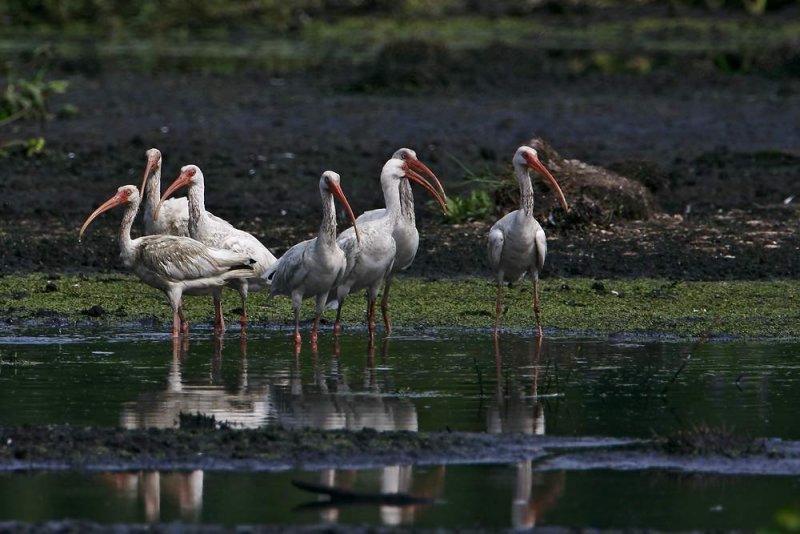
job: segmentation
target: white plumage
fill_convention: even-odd
[[[355,220],[361,235],[360,244],[356,241],[353,229],[347,229],[340,234],[337,241],[347,257],[347,269],[334,295],[337,301],[337,316],[334,329],[338,332],[340,328],[340,317],[344,299],[350,294],[361,289],[366,289],[368,301],[367,322],[371,338],[374,336],[374,307],[381,284],[390,276],[396,261],[397,243],[393,235],[401,214],[400,182],[405,179],[410,179],[421,185],[433,195],[444,209],[444,201],[435,189],[422,177],[410,168],[406,161],[393,158],[386,162],[381,172],[381,183],[387,208],[367,212]],[[387,313],[384,317],[388,333],[390,327]]]
[[[204,175],[197,165],[187,165],[181,168],[181,173],[162,195],[161,203],[180,187],[188,186],[189,235],[208,246],[229,250],[246,255],[256,261],[253,265],[254,277],[233,280],[228,284],[239,292],[242,306],[241,325],[245,327],[247,322],[246,299],[249,292],[263,290],[269,285],[263,275],[277,260],[273,254],[256,238],[252,234],[236,228],[225,220],[212,215],[205,210],[204,195]],[[221,291],[214,295],[218,329],[224,330],[224,320],[222,315]]]
[[[313,297],[316,299],[316,312],[311,334],[312,347],[317,343],[319,320],[328,297],[329,291],[339,283],[343,276],[347,265],[345,255],[336,240],[336,214],[334,204],[334,197],[338,198],[345,208],[354,226],[355,236],[359,237],[354,215],[340,185],[340,176],[332,171],[326,171],[320,178],[319,185],[323,214],[318,237],[297,244],[290,248],[265,275],[271,280],[270,295],[286,295],[291,297],[293,306],[295,325],[295,341],[299,348],[301,340],[299,329],[299,314],[302,300]]]
[[[357,221],[363,223],[386,216],[387,210],[392,209],[397,211],[394,218],[395,222],[392,232],[396,247],[394,263],[384,282],[381,309],[387,334],[391,333],[391,325],[389,317],[389,295],[392,281],[395,273],[408,268],[413,262],[419,246],[419,234],[415,224],[414,200],[410,180],[404,177],[398,182],[387,183],[387,187],[399,187],[399,201],[396,205],[392,204],[395,198],[384,190],[384,200],[387,207],[368,211],[359,216]],[[441,205],[446,212],[446,198],[443,187],[436,176],[426,165],[419,161],[415,152],[407,148],[400,148],[392,155],[392,159],[404,161],[411,170],[419,174],[425,173],[436,183],[438,191],[424,181],[423,186]]]
[[[144,212],[143,216],[146,235],[163,234],[189,237],[188,222],[188,201],[185,197],[169,199],[158,208],[161,191],[162,155],[157,148],[151,148],[146,152],[147,162],[142,183],[141,191],[144,197]]]
[[[568,205],[560,188],[555,179],[538,159],[537,151],[527,146],[520,146],[515,153],[512,163],[520,188],[521,208],[507,214],[493,225],[488,235],[488,256],[497,284],[496,308],[494,334],[498,333],[500,315],[502,310],[503,282],[513,283],[522,278],[526,273],[530,273],[534,291],[534,308],[539,336],[542,336],[538,290],[538,274],[544,265],[547,249],[546,237],[543,229],[533,215],[534,200],[529,168],[533,169],[543,176],[557,194],[564,209],[568,211]]]
[[[143,282],[164,292],[167,296],[173,311],[173,337],[177,337],[181,331],[188,332],[188,324],[182,311],[182,295],[208,294],[219,289],[230,280],[254,276],[252,265],[254,260],[244,254],[209,247],[189,237],[162,235],[149,235],[132,240],[130,231],[142,198],[134,185],[121,186],[115,195],[95,210],[86,220],[80,230],[80,237],[92,221],[102,213],[122,204],[128,204],[120,228],[119,237],[121,256],[126,267],[130,268]]]

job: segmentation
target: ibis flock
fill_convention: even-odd
[[[364,290],[367,296],[367,324],[370,340],[374,339],[376,303],[382,288],[381,312],[386,334],[390,334],[389,293],[394,274],[411,266],[419,245],[411,183],[418,185],[433,197],[443,211],[447,211],[446,194],[438,178],[410,149],[401,148],[384,164],[380,177],[385,206],[356,217],[343,190],[339,174],[330,170],[323,172],[318,182],[323,215],[317,236],[292,246],[278,259],[259,239],[206,210],[204,194],[204,175],[197,165],[184,165],[176,179],[161,193],[162,154],[154,147],[146,152],[146,165],[141,187],[125,185],[87,217],[80,230],[81,238],[92,221],[102,213],[117,206],[126,205],[119,232],[119,243],[122,260],[143,282],[166,293],[173,313],[172,337],[188,334],[189,324],[182,309],[183,295],[212,295],[215,312],[215,332],[221,334],[225,328],[222,307],[222,291],[225,286],[235,289],[241,297],[241,329],[246,332],[247,318],[246,303],[249,292],[268,290],[271,296],[284,295],[291,299],[294,316],[294,341],[300,348],[300,310],[303,299],[313,298],[316,305],[310,340],[313,348],[317,344],[320,318],[326,306],[336,308],[334,336],[341,330],[341,310],[348,295]],[[527,273],[532,278],[537,334],[542,335],[538,289],[539,272],[544,263],[547,247],[545,233],[533,215],[533,191],[529,170],[535,170],[552,187],[565,211],[569,206],[556,180],[539,159],[534,148],[519,146],[511,162],[520,188],[520,208],[502,217],[492,226],[488,236],[488,257],[497,284],[494,335],[498,334],[503,298],[503,284],[516,282]],[[130,236],[134,220],[144,201],[144,236],[134,239]],[[336,200],[341,204],[352,225],[337,234]],[[186,197],[171,197],[175,192],[186,187]]]

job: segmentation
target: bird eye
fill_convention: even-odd
[[[196,172],[196,170],[194,169],[189,169],[187,173],[189,177],[191,177],[195,176]]]

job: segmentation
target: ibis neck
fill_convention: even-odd
[[[525,168],[518,167],[515,170],[520,189],[520,208],[526,215],[533,216],[534,203],[533,192],[529,171]]]
[[[387,212],[393,217],[397,217],[401,210],[400,187],[397,181],[393,179],[382,179],[382,188]]]
[[[146,197],[145,206],[145,212],[146,218],[153,219],[153,215],[156,211],[160,199],[161,193],[160,181],[161,177],[161,170],[159,166],[147,180],[146,188],[143,193]]]
[[[412,225],[416,224],[415,223],[414,200],[411,185],[408,178],[400,179],[399,192],[400,216],[407,220]]]
[[[194,229],[206,222],[207,218],[207,214],[205,209],[204,196],[204,185],[201,183],[193,183],[189,185],[187,195],[188,203],[190,236],[195,234]]]
[[[141,201],[141,197],[139,197],[134,200],[129,202],[125,211],[123,217],[119,232],[119,240],[121,253],[127,265],[127,258],[131,256],[134,248],[131,236],[131,230],[134,219],[138,211]]]
[[[336,235],[337,229],[335,207],[333,195],[329,193],[324,193],[322,196],[322,206],[323,210],[322,221],[320,227],[318,239],[318,243],[326,245],[332,245],[336,240]]]

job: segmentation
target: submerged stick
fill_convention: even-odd
[[[422,497],[417,497],[403,493],[373,493],[357,492],[325,485],[297,480],[292,480],[291,483],[296,487],[305,491],[320,494],[327,495],[330,499],[329,503],[364,503],[397,506],[405,506],[435,503],[434,499]]]

